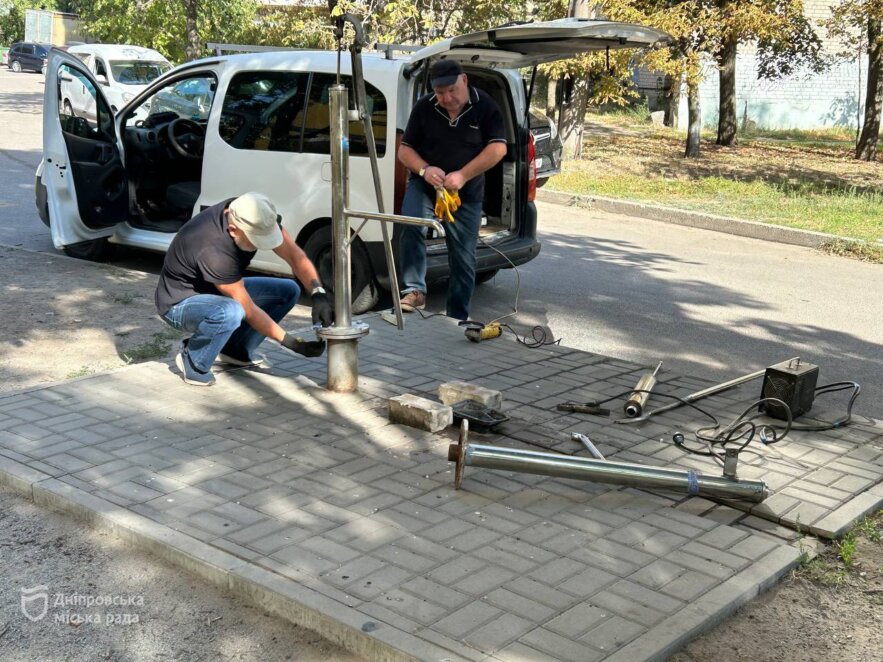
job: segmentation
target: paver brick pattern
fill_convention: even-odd
[[[680,612],[716,588],[734,602],[743,599],[744,582],[727,582],[739,576],[763,584],[776,569],[753,570],[755,564],[787,548],[792,563],[799,553],[780,539],[748,529],[743,513],[707,500],[548,477],[467,469],[463,489],[455,492],[446,447],[457,431],[433,434],[388,423],[385,398],[408,391],[433,398],[440,381],[463,380],[502,390],[510,421],[493,434],[473,435],[472,441],[582,453],[570,437],[572,430],[587,433],[610,458],[720,472],[708,459],[685,455],[666,441],[667,419],[636,427],[614,425],[610,419],[560,414],[553,403],[591,400],[636,382],[641,367],[560,347],[529,349],[508,340],[470,344],[450,319],[409,319],[404,335],[377,320],[360,346],[362,365],[359,394],[331,394],[324,390],[325,360],[305,360],[269,347],[271,368],[219,373],[216,387],[201,390],[184,385],[170,367],[156,363],[0,398],[0,454],[300,582],[362,613],[366,621],[381,622],[473,658],[599,660],[653,633],[662,624],[675,633]],[[883,469],[881,430],[865,423],[838,436],[792,433],[792,443],[744,459],[742,475],[776,476],[780,510],[755,506],[752,517],[809,525],[839,509],[860,491],[879,482]],[[703,382],[665,376],[659,388],[683,395]],[[744,408],[730,395],[717,409],[722,420]]]

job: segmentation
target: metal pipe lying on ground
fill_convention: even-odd
[[[735,480],[722,477],[706,476],[694,470],[679,470],[604,460],[590,459],[566,455],[467,443],[468,425],[461,427],[460,443],[449,446],[448,459],[456,463],[455,478],[455,488],[459,490],[465,466],[567,478],[641,488],[670,490],[691,495],[759,502],[763,501],[769,494],[766,484],[759,480]]]
[[[628,417],[633,418],[640,416],[649,398],[650,394],[656,383],[657,379],[657,375],[663,363],[661,360],[655,370],[651,373],[645,374],[639,381],[636,386],[634,391],[630,396],[624,406],[624,412]]]

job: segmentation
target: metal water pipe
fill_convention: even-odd
[[[369,333],[369,327],[365,322],[352,320],[351,254],[351,245],[355,236],[351,234],[350,219],[357,218],[431,227],[441,236],[445,234],[442,224],[436,220],[349,209],[349,121],[358,117],[350,117],[347,89],[343,84],[330,86],[330,116],[332,199],[332,246],[335,326],[318,329],[318,336],[327,342],[327,389],[336,392],[352,392],[358,390],[358,340]],[[394,290],[398,283],[392,282],[391,286]],[[384,240],[388,245],[389,239],[385,234]],[[375,186],[379,186],[379,180],[375,180]]]

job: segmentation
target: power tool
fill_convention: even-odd
[[[471,341],[477,343],[486,340],[496,338],[502,335],[502,325],[497,322],[492,322],[487,324],[483,324],[478,322],[467,321],[460,324],[465,327],[465,336]]]

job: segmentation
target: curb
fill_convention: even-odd
[[[779,243],[789,244],[817,249],[834,240],[854,243],[864,243],[859,240],[830,234],[704,213],[677,209],[668,207],[591,195],[581,195],[551,191],[537,190],[537,200],[553,204],[593,209],[679,225]]]
[[[0,486],[28,499],[37,505],[82,521],[94,529],[107,532],[131,546],[145,551],[199,578],[209,584],[243,599],[270,614],[311,630],[357,655],[377,662],[411,662],[416,659],[409,651],[416,652],[421,659],[455,660],[460,658],[450,650],[421,640],[401,630],[348,613],[345,605],[298,582],[98,497],[4,456],[0,456]]]

